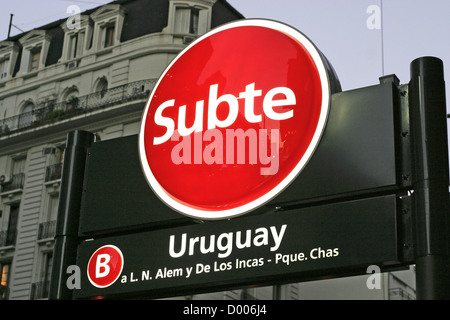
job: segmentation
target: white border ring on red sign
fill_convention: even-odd
[[[143,114],[139,137],[139,152],[142,168],[149,184],[158,197],[170,207],[184,215],[197,219],[208,220],[227,219],[247,213],[261,206],[271,200],[287,187],[298,175],[308,162],[319,143],[327,122],[330,106],[330,81],[327,69],[326,64],[317,48],[305,35],[293,28],[285,24],[273,20],[257,19],[248,19],[229,23],[218,27],[212,30],[195,40],[180,53],[169,65],[161,75],[150,96]],[[263,196],[257,199],[239,207],[220,211],[213,211],[201,210],[187,206],[177,201],[167,193],[154,176],[148,164],[144,146],[144,140],[145,122],[152,98],[161,81],[172,66],[182,55],[199,42],[212,35],[231,28],[241,27],[242,26],[257,26],[269,28],[285,34],[297,41],[305,48],[311,56],[317,68],[319,74],[322,92],[322,104],[318,124],[312,140],[303,157],[286,178],[274,188]]]

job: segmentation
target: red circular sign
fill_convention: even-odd
[[[277,195],[299,174],[310,158],[319,142],[328,116],[330,95],[329,80],[324,61],[316,48],[304,35],[288,26],[274,21],[254,19],[238,21],[216,28],[193,42],[174,59],[161,76],[150,97],[143,116],[139,140],[140,158],[146,178],[157,195],[172,208],[191,217],[203,219],[215,219],[228,218],[248,212],[265,203]]]
[[[111,285],[117,280],[121,273],[123,268],[124,262],[123,256],[121,250],[115,246],[111,245],[105,245],[95,251],[91,257],[88,263],[87,272],[88,278],[92,285],[99,288],[103,288],[107,287]]]

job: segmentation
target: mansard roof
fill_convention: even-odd
[[[109,10],[114,10],[120,7],[125,13],[124,23],[121,35],[120,43],[149,34],[161,32],[168,25],[169,4],[169,0],[116,0],[108,4],[81,12],[80,14],[88,16],[94,15],[100,15]],[[19,39],[25,39],[36,34],[43,32],[52,39],[45,65],[47,66],[56,64],[61,57],[64,38],[64,31],[62,27],[67,18],[63,18],[30,31],[13,36],[5,40],[19,43]],[[245,18],[225,0],[217,0],[213,7],[212,14],[212,27],[214,27],[233,20]],[[19,67],[15,67],[16,73]],[[20,59],[16,62],[20,64]]]

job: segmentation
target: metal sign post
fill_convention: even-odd
[[[443,71],[443,64],[441,60],[433,57],[425,57],[414,60],[411,64],[411,80],[409,84],[409,95],[413,168],[413,184],[415,241],[417,295],[418,299],[450,299],[450,253],[449,188],[448,145],[446,115],[445,85]]]
[[[49,300],[62,299],[72,299],[72,290],[68,289],[66,284],[67,278],[66,268],[71,265],[76,265],[76,259],[77,247],[79,243],[78,232],[80,209],[82,194],[87,150],[94,141],[94,134],[84,131],[73,131],[68,134],[67,139],[65,153],[65,159],[63,167],[61,187],[58,213],[55,237],[54,259],[49,292]]]

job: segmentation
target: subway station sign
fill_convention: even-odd
[[[250,285],[268,285],[297,282],[321,278],[365,274],[368,266],[375,264],[387,271],[417,263],[419,292],[428,292],[426,278],[432,277],[434,292],[448,296],[450,284],[440,285],[450,262],[430,261],[436,253],[447,258],[444,245],[428,233],[441,227],[448,217],[448,155],[442,63],[434,58],[421,58],[413,62],[411,83],[402,86],[394,75],[380,78],[380,84],[342,92],[334,72],[319,50],[301,33],[281,23],[264,20],[244,20],[222,26],[197,39],[176,57],[161,76],[145,107],[139,134],[95,143],[92,134],[78,131],[69,134],[63,171],[55,247],[55,264],[50,297],[91,298],[165,297],[232,289]],[[69,292],[64,286],[68,278],[60,271],[74,264],[81,268],[81,288]],[[437,230],[437,235],[447,235],[447,231]],[[428,187],[429,173],[433,179]]]
[[[295,179],[310,159],[320,140],[328,118],[330,102],[330,81],[326,64],[318,50],[304,35],[288,26],[274,21],[250,19],[227,24],[212,31],[199,38],[176,57],[161,76],[152,93],[144,113],[139,141],[140,156],[145,175],[151,187],[161,200],[178,212],[199,219],[215,219],[228,218],[249,212],[271,200]]]
[[[397,241],[398,232],[404,228],[397,214],[402,206],[399,161],[395,134],[401,126],[396,110],[396,86],[391,82],[348,92],[334,92],[338,85],[325,59],[305,36],[285,25],[271,21],[247,20],[223,26],[200,38],[179,55],[163,73],[146,106],[139,135],[94,143],[88,155],[80,222],[80,234],[95,240],[82,242],[78,250],[78,263],[87,270],[82,280],[82,289],[74,292],[75,298],[144,296],[158,297],[216,290],[237,286],[300,281],[326,276],[364,273],[368,265],[376,264],[383,268],[397,267],[410,258]],[[356,197],[358,193],[367,194],[366,198]],[[130,190],[124,198],[122,190]],[[384,196],[376,195],[383,189]]]

